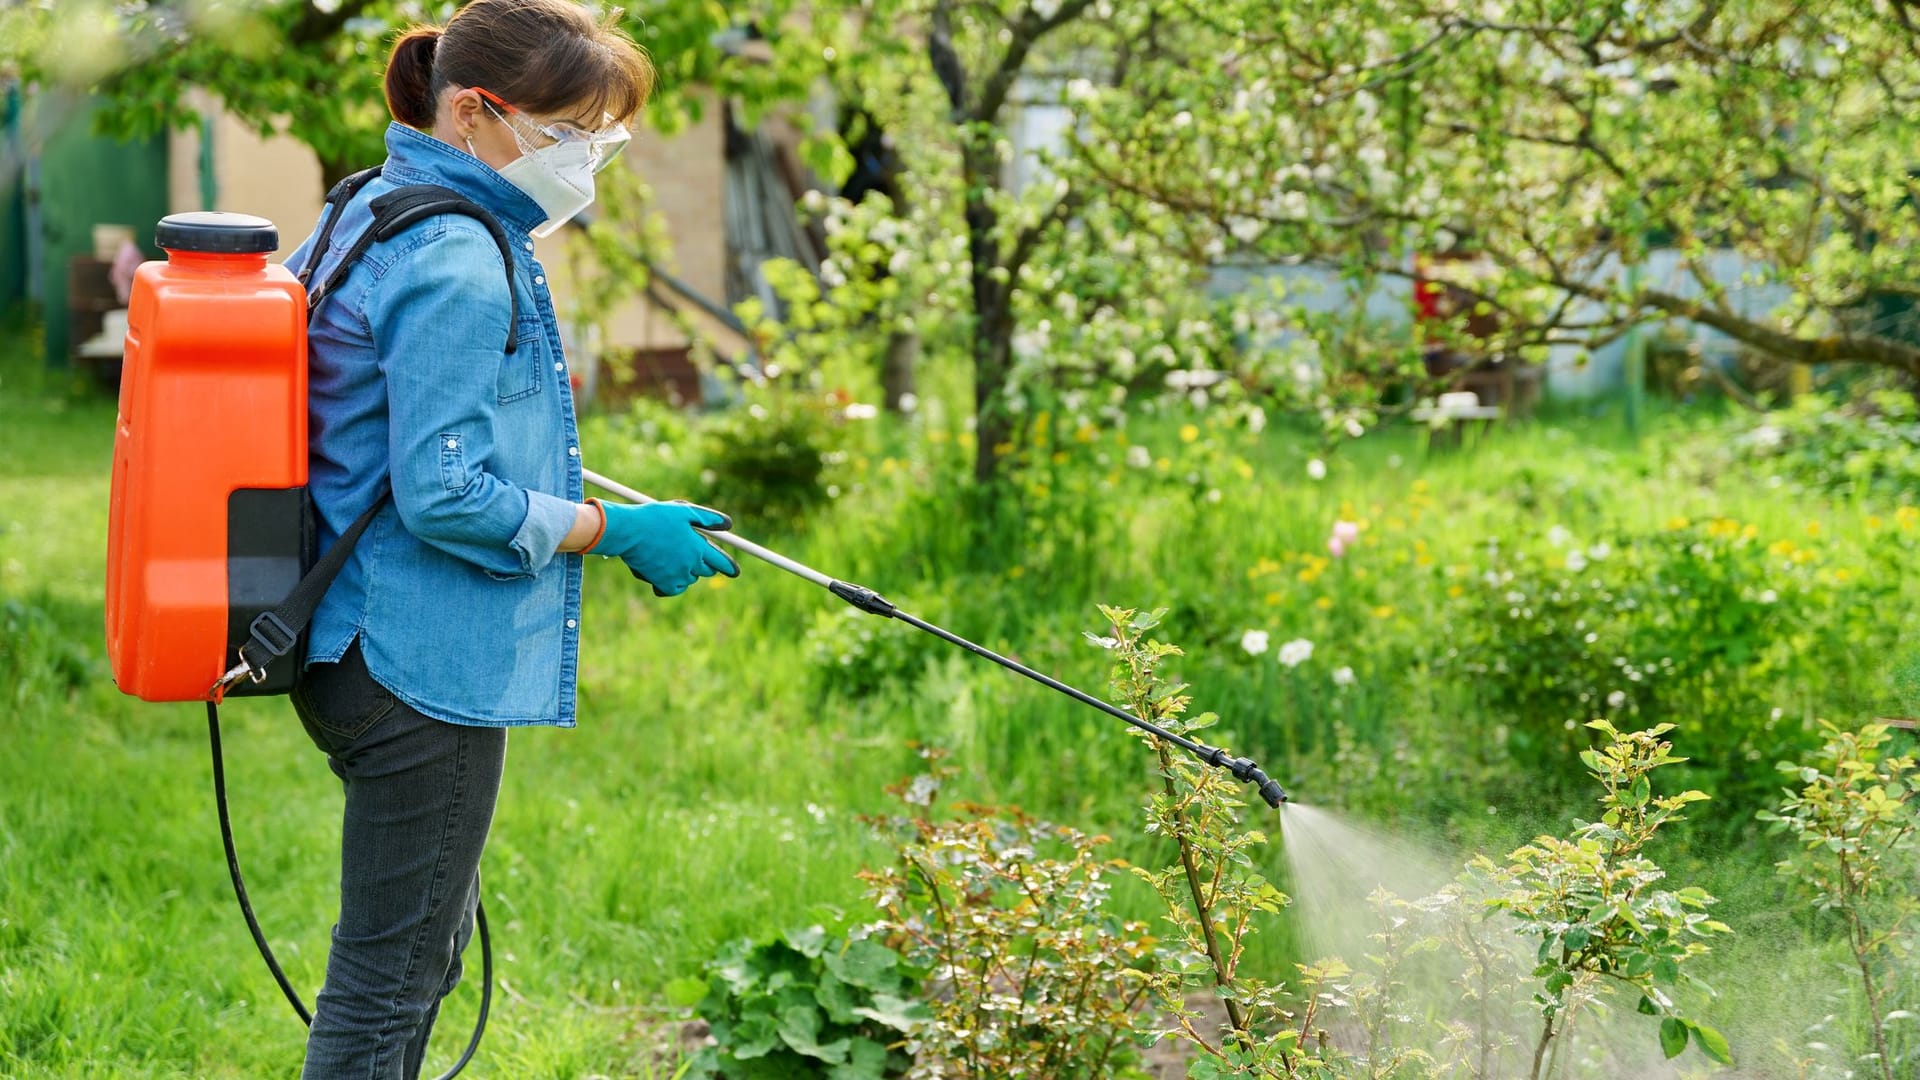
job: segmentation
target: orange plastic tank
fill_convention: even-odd
[[[150,701],[203,701],[233,662],[251,620],[293,590],[308,557],[311,527],[306,495],[308,442],[305,291],[291,273],[267,259],[278,246],[278,231],[265,219],[230,213],[205,212],[168,216],[156,228],[156,241],[169,257],[139,267],[132,291],[117,420],[109,522],[106,597],[106,637],[113,678],[122,691]],[[300,650],[274,665],[265,684],[243,681],[232,693],[284,692]]]

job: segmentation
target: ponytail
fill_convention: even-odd
[[[433,88],[434,56],[442,34],[441,29],[425,26],[412,28],[397,40],[390,57],[385,74],[385,92],[390,112],[399,122],[421,130],[433,128],[437,104]]]

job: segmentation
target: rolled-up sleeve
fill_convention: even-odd
[[[478,566],[495,576],[516,577],[536,574],[551,561],[575,517],[570,501],[508,482],[488,468],[494,453],[497,384],[510,320],[502,258],[493,240],[477,230],[438,223],[368,293],[365,312],[388,390],[390,467],[395,503],[405,528],[423,541]]]

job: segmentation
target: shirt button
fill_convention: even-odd
[[[456,439],[449,438],[446,442],[446,449],[458,449],[458,443]]]
[[[555,361],[554,368],[555,372],[560,372],[564,371],[564,362]]]
[[[545,279],[543,275],[537,275],[534,280],[535,285],[545,285]]]
[[[535,244],[530,240],[524,242],[524,249],[530,252],[534,250]]]
[[[578,447],[573,446],[568,447],[568,455],[571,457],[577,457],[579,453]]]
[[[570,629],[576,628],[576,620],[572,619],[568,619],[566,622],[566,627]]]

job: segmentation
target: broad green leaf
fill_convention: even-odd
[[[1664,1055],[1669,1059],[1676,1057],[1685,1049],[1688,1039],[1688,1030],[1686,1024],[1678,1018],[1669,1016],[1663,1019],[1659,1031],[1660,1042]]]
[[[1726,1038],[1714,1028],[1688,1022],[1688,1027],[1702,1051],[1711,1059],[1722,1064],[1729,1065],[1734,1064],[1730,1054],[1730,1047]]]

